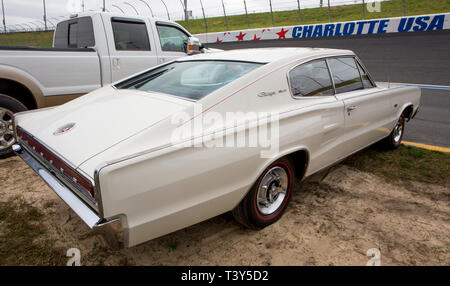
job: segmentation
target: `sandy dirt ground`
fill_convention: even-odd
[[[54,239],[54,247],[60,250],[64,257],[68,248],[80,248],[82,265],[269,265],[365,265],[370,258],[365,255],[370,248],[377,248],[381,251],[381,265],[450,265],[450,188],[416,182],[403,182],[389,183],[381,177],[340,165],[321,183],[314,182],[298,183],[285,215],[279,222],[260,231],[248,230],[237,224],[229,213],[129,249],[117,249],[108,244],[102,235],[89,229],[57,196],[42,180],[17,157],[7,159],[0,160],[0,200],[5,201],[12,196],[21,195],[29,203],[39,208],[45,215],[46,235],[35,239],[37,243],[41,239]]]

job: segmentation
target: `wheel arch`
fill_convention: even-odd
[[[44,105],[44,96],[41,88],[39,83],[32,77],[28,74],[23,71],[13,67],[7,66],[0,66],[0,92],[13,98],[19,101],[25,105],[29,109],[34,109],[46,106]]]
[[[408,103],[403,106],[402,111],[398,117],[403,114],[404,115],[406,120],[408,121],[411,120],[412,117],[414,113],[414,105],[412,103]]]

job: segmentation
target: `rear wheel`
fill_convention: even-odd
[[[14,134],[13,129],[13,115],[14,113],[27,110],[27,108],[20,102],[15,99],[5,95],[0,94],[0,158],[3,158],[12,155],[12,146],[15,142]]]
[[[294,171],[292,167],[293,166],[289,160],[282,158],[266,168],[250,191],[240,203],[233,211],[233,215],[237,221],[247,227],[254,229],[261,229],[275,222],[280,219],[286,208],[290,198],[290,195],[293,184],[293,177]]]
[[[399,147],[403,138],[403,136],[405,128],[405,116],[402,114],[399,119],[391,133],[384,141],[385,146],[390,149],[395,149]]]

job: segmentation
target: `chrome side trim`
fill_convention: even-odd
[[[101,218],[68,188],[63,184],[42,165],[29,153],[24,149],[19,146],[15,146],[16,154],[36,172],[57,194],[90,228],[92,228],[97,225],[104,224],[105,220]]]

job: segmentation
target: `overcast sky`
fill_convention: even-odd
[[[106,8],[110,11],[119,12],[121,11],[111,5],[116,5],[129,14],[137,14],[131,6],[123,3],[127,2],[134,6],[141,15],[150,15],[150,11],[142,1],[149,3],[156,17],[167,18],[167,14],[162,1],[166,2],[172,20],[173,19],[181,19],[183,16],[182,0],[106,0]],[[3,0],[5,9],[6,26],[10,25],[31,22],[35,22],[38,26],[43,17],[43,0]],[[101,10],[103,0],[45,0],[48,19],[53,22],[58,22],[52,17],[65,16],[70,14],[69,10],[76,6],[81,11],[81,3],[84,2],[85,10]],[[222,0],[202,0],[207,18],[208,17],[223,15]],[[247,6],[249,13],[265,11],[269,11],[269,0],[246,0]],[[244,0],[223,0],[226,8],[227,14],[240,14],[244,12]],[[273,10],[287,10],[296,9],[297,5],[297,0],[272,0]],[[188,10],[192,10],[195,18],[201,17],[202,15],[200,0],[188,0]],[[317,6],[320,0],[300,0],[301,7],[310,7]],[[363,0],[331,0],[331,5],[337,5],[347,3],[361,2]],[[325,6],[328,0],[324,0]]]

